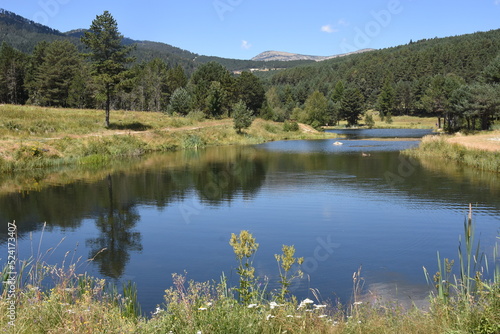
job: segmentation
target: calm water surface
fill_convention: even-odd
[[[237,284],[236,261],[228,242],[231,234],[244,229],[251,231],[260,245],[254,261],[259,277],[268,277],[270,289],[277,288],[278,269],[273,255],[280,252],[282,244],[295,245],[296,255],[305,257],[303,269],[307,277],[291,288],[299,298],[312,297],[309,288],[318,288],[323,299],[349,301],[353,274],[361,265],[366,289],[373,295],[403,300],[423,300],[428,292],[422,269],[425,265],[433,273],[436,269],[436,251],[440,251],[442,257],[457,258],[458,236],[462,231],[467,204],[473,203],[477,228],[484,250],[490,255],[500,224],[500,183],[497,175],[441,164],[434,161],[410,161],[399,154],[399,150],[418,145],[416,140],[374,140],[374,134],[368,134],[369,140],[339,139],[344,145],[331,145],[336,140],[284,141],[248,147],[218,147],[192,152],[179,152],[149,157],[127,172],[110,173],[93,182],[79,181],[63,186],[55,184],[42,190],[25,193],[12,193],[0,196],[0,217],[2,222],[16,220],[19,227],[19,256],[24,259],[36,253],[39,246],[42,254],[63,240],[56,250],[43,256],[48,263],[61,263],[67,250],[74,259],[81,257],[79,270],[120,283],[129,280],[136,281],[143,310],[150,313],[163,299],[164,290],[172,285],[171,274],[187,272],[187,277],[197,281],[218,280],[223,271],[233,284]],[[85,261],[103,248],[107,248],[91,264]],[[392,137],[411,137],[411,130]],[[7,254],[7,246],[3,240],[1,254]],[[5,241],[6,225],[1,232]]]

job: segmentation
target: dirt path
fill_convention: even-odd
[[[311,133],[317,133],[318,131],[312,127],[308,125],[300,123],[299,124],[299,128],[302,132]]]
[[[495,152],[500,152],[500,131],[495,131],[491,133],[468,136],[459,135],[458,134],[451,138],[447,139],[448,142],[455,143],[462,145],[468,148],[477,149]]]

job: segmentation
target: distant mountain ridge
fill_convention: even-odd
[[[144,41],[133,40],[126,37],[122,40],[124,45],[136,44],[137,48],[132,55],[137,58],[137,62],[146,62],[156,58],[160,58],[171,67],[179,65],[183,67],[187,74],[191,73],[200,65],[212,61],[218,62],[234,73],[251,70],[262,71],[268,71],[271,69],[285,69],[313,62],[310,60],[284,61],[274,61],[268,62],[248,60],[233,59],[218,57],[200,55],[165,43],[142,40]],[[43,41],[52,42],[56,40],[65,39],[76,45],[80,52],[86,52],[85,46],[80,42],[80,37],[85,33],[86,29],[75,29],[64,33],[38,23],[6,10],[0,8],[0,43],[5,42],[17,49],[30,55],[37,43]]]
[[[319,56],[305,55],[286,52],[278,51],[266,51],[259,54],[250,60],[257,61],[289,61],[304,60],[321,61],[334,58],[347,56],[350,55],[372,51],[375,49],[363,49],[357,51],[343,54],[328,56]]]

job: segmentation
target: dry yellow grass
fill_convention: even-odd
[[[233,127],[233,119],[211,120],[198,120],[194,117],[174,117],[154,112],[111,111],[111,128],[105,128],[102,121],[103,117],[102,111],[71,109],[46,108],[27,106],[0,105],[0,171],[9,171],[38,168],[54,165],[79,163],[90,164],[100,163],[112,156],[136,156],[144,153],[196,148],[213,145],[256,144],[268,141],[291,139],[309,139],[334,138],[335,134],[319,132],[308,126],[301,125],[299,131],[288,132],[283,129],[283,124],[259,119],[254,120],[253,125],[242,134],[238,134]]]
[[[489,151],[496,152],[500,152],[500,131],[493,131],[493,132],[477,134],[478,135],[471,135],[465,136],[460,134],[456,134],[456,135],[447,139],[448,142],[453,143],[459,144],[467,148]]]

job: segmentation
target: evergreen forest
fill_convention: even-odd
[[[238,60],[201,56],[161,43],[129,40],[118,32],[118,24],[108,12],[107,21],[95,22],[107,13],[97,17],[89,30],[79,30],[63,33],[27,20],[13,13],[0,9],[0,103],[72,108],[137,110],[182,115],[199,113],[208,118],[231,117],[234,110],[247,110],[253,116],[276,121],[295,120],[318,128],[345,120],[348,126],[357,126],[369,112],[387,121],[394,115],[435,116],[438,126],[450,132],[461,130],[487,130],[500,116],[500,29],[459,36],[412,41],[404,45],[321,61],[268,62]],[[91,45],[91,34],[97,36],[96,23],[101,24],[101,28],[113,30],[114,41],[106,47],[116,49],[115,55],[120,55],[106,73],[104,59],[99,60]],[[276,70],[255,71],[263,68]]]

